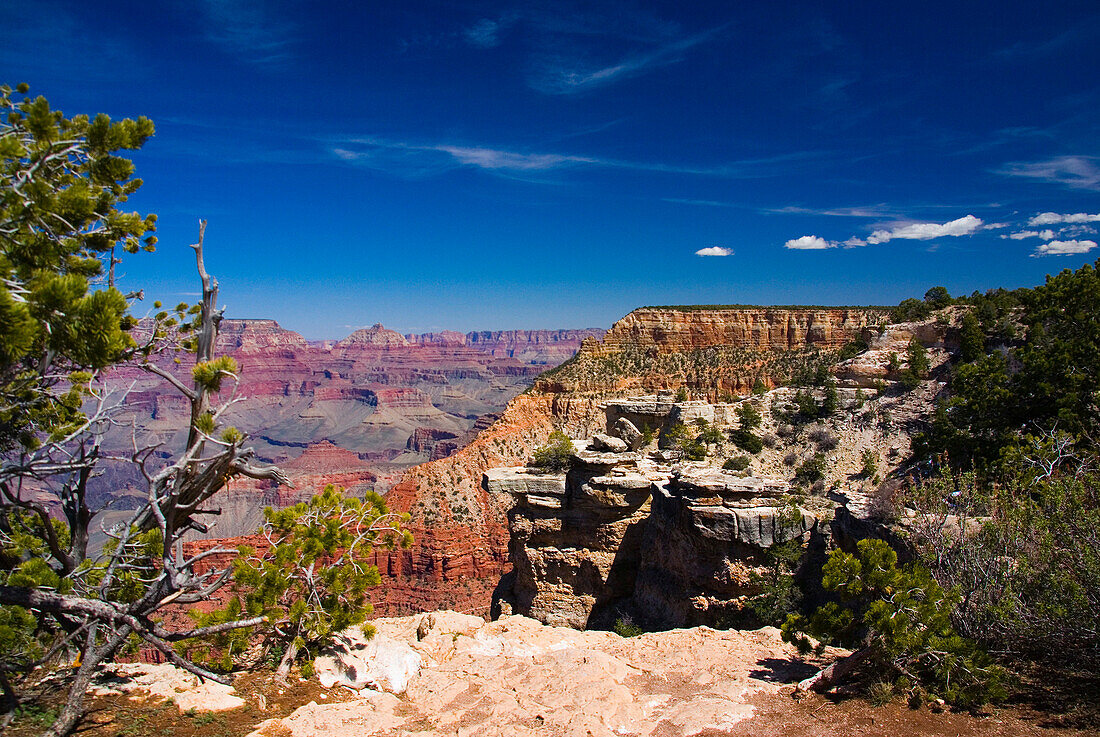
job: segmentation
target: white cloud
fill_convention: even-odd
[[[1038,246],[1031,256],[1058,255],[1072,255],[1085,253],[1097,247],[1097,242],[1090,240],[1072,240],[1064,241],[1054,240]]]
[[[732,255],[734,251],[728,248],[718,246],[709,247],[700,249],[695,252],[695,255],[700,256],[710,256],[723,257]]]
[[[994,229],[1001,229],[1009,227],[1009,223],[998,222],[996,223],[988,223],[983,226],[983,229],[991,230]]]
[[[933,223],[913,223],[896,227],[890,230],[881,229],[875,231],[867,238],[867,242],[871,244],[886,243],[893,239],[929,240],[940,237],[949,236],[957,237],[972,234],[981,228],[983,221],[972,215],[968,215],[961,218],[941,224]]]
[[[1077,213],[1075,214],[1060,214],[1052,212],[1044,212],[1031,218],[1027,223],[1032,226],[1047,225],[1063,223],[1077,223],[1100,222],[1100,214]]]
[[[842,242],[841,246],[842,245],[846,247],[859,247],[867,245],[867,241],[854,236]]]
[[[1040,238],[1044,240],[1051,240],[1055,238],[1055,234],[1053,230],[1049,229],[1045,229],[1041,231],[1023,231],[1012,233],[1008,235],[1003,235],[1000,237],[1016,240],[1021,240],[1031,238]]]
[[[1004,175],[1030,178],[1052,183],[1063,184],[1073,188],[1095,190],[1100,189],[1100,168],[1097,164],[1097,157],[1087,156],[1062,156],[1045,161],[1033,162],[1012,162],[997,172]]]
[[[832,248],[836,247],[838,244],[813,235],[807,235],[796,239],[788,240],[785,244],[785,248],[797,250],[818,250]]]

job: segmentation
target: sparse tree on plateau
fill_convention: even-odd
[[[373,609],[366,597],[368,590],[381,582],[378,567],[366,563],[366,554],[374,546],[409,547],[413,536],[401,527],[409,515],[390,512],[380,494],[368,492],[362,500],[346,497],[331,484],[309,501],[281,510],[266,508],[260,531],[269,545],[263,550],[243,546],[234,566],[234,583],[243,599],[233,598],[223,610],[196,616],[199,625],[211,626],[246,616],[266,618],[261,632],[270,645],[280,647],[282,654],[277,671],[280,676],[286,676],[294,662],[302,655],[310,659],[331,642],[337,632],[363,622]],[[244,649],[255,632],[228,631],[212,642],[228,668],[232,654]]]

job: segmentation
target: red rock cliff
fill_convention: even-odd
[[[670,307],[646,307],[635,310],[617,322],[599,343],[590,343],[583,349],[606,355],[629,347],[652,347],[666,353],[709,347],[725,346],[761,350],[788,350],[808,347],[839,348],[860,334],[862,328],[879,320],[883,311],[863,308],[820,308],[740,307],[701,309],[681,309]]]

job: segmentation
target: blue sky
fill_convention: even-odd
[[[0,74],[7,83],[25,82],[68,114],[148,115],[158,134],[134,157],[145,186],[130,204],[160,217],[158,253],[126,262],[126,283],[173,304],[197,291],[190,251],[200,217],[208,219],[207,262],[220,280],[229,317],[269,317],[312,338],[337,337],[375,321],[405,331],[606,326],[638,305],[690,303],[891,304],[941,283],[953,293],[1041,284],[1044,275],[1100,258],[1100,4],[1089,2],[859,3],[675,2],[332,2],[206,0],[154,3],[7,0],[0,4]]]

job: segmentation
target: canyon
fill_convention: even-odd
[[[292,504],[331,483],[356,494],[369,487],[385,493],[408,467],[450,455],[494,421],[510,399],[529,386],[535,376],[573,355],[584,339],[602,336],[603,329],[563,330],[531,330],[405,335],[378,325],[358,330],[340,341],[310,341],[270,320],[222,320],[217,350],[238,362],[240,383],[224,389],[218,400],[237,399],[219,421],[246,432],[259,460],[284,467],[294,488],[243,479],[232,482],[222,504],[223,512],[210,527],[207,537],[229,537],[253,531],[263,506]],[[118,367],[107,378],[108,385],[127,397],[119,423],[124,429],[107,437],[105,451],[123,454],[131,443],[130,426],[139,445],[157,445],[164,457],[182,446],[188,410],[185,400],[162,379],[135,367]],[[107,465],[106,473],[95,482],[92,494],[120,509],[142,487],[135,468],[127,464]],[[155,358],[160,368],[190,381],[191,355],[164,353]]]
[[[227,322],[226,347],[242,366],[244,406],[231,422],[255,433],[261,457],[284,465],[296,486],[292,489],[236,479],[222,504],[223,514],[208,536],[222,538],[252,531],[264,505],[285,506],[331,482],[354,492],[368,486],[384,490],[390,509],[407,513],[415,542],[409,550],[375,550],[371,561],[382,571],[383,584],[372,597],[377,614],[395,615],[446,608],[488,616],[492,602],[509,598],[516,550],[509,550],[509,513],[520,499],[511,491],[484,481],[489,469],[522,466],[555,429],[579,439],[610,432],[623,419],[658,429],[673,422],[704,420],[725,429],[735,426],[737,406],[755,385],[781,385],[825,365],[841,379],[841,403],[854,408],[858,392],[887,376],[888,355],[910,338],[913,328],[881,329],[886,312],[874,309],[764,308],[683,309],[643,307],[618,321],[601,341],[597,331],[401,335],[377,325],[337,342],[314,345],[268,321]],[[847,435],[847,442],[831,457],[826,479],[832,483],[858,473],[861,450],[874,447],[884,465],[904,457],[908,449],[904,432],[848,413],[831,431]],[[756,455],[750,473],[789,481],[795,473],[785,441]],[[795,391],[781,386],[750,398],[764,416],[764,432],[775,433]],[[838,349],[856,338],[870,341],[872,348],[853,361],[836,364]],[[502,410],[486,401],[496,385],[515,394]],[[655,473],[644,455],[613,474]],[[164,400],[147,407],[153,427],[172,410]],[[874,400],[900,418],[908,416],[897,397]],[[927,342],[942,353],[943,331],[925,330]],[[712,620],[682,612],[668,620],[699,623]],[[664,498],[653,494],[647,480],[644,512]],[[569,620],[574,626],[586,623],[589,612]],[[382,451],[366,442],[389,439]],[[629,399],[636,389],[657,392]],[[518,392],[536,374],[532,389]],[[564,360],[559,368],[546,371],[547,365]],[[615,555],[613,543],[602,554]]]

